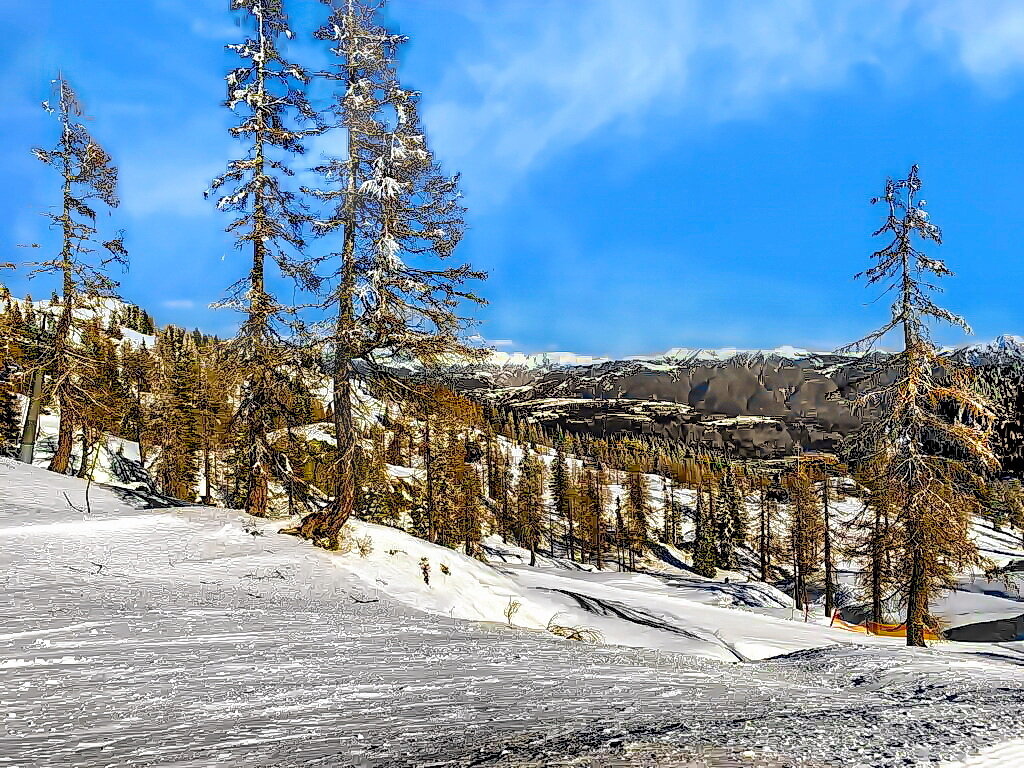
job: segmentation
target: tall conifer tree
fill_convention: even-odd
[[[692,559],[694,570],[700,575],[713,579],[717,573],[716,569],[718,556],[716,540],[716,525],[712,509],[709,503],[705,503],[705,483],[711,496],[711,482],[700,481],[696,489],[697,496],[695,512],[695,524]]]
[[[414,358],[428,365],[448,359],[451,354],[474,355],[459,339],[466,322],[456,313],[460,301],[482,302],[463,285],[484,276],[467,265],[443,266],[461,239],[464,227],[458,177],[444,177],[433,157],[420,124],[417,93],[402,87],[397,75],[397,49],[406,39],[379,26],[376,17],[378,4],[355,0],[322,0],[333,12],[316,37],[329,42],[337,63],[328,77],[337,84],[334,121],[344,136],[344,152],[318,167],[326,188],[308,191],[333,207],[317,224],[317,232],[336,248],[326,261],[328,273],[326,305],[335,316],[326,332],[332,377],[334,424],[338,451],[335,490],[329,507],[306,517],[297,532],[329,548],[336,545],[341,528],[351,513],[353,496],[351,465],[356,438],[351,391],[358,361],[362,374],[386,385],[397,383],[389,369],[377,363],[378,357]]]
[[[919,244],[941,244],[941,231],[931,220],[920,197],[921,183],[915,164],[904,179],[888,180],[884,195],[871,200],[887,208],[884,223],[874,234],[891,236],[891,241],[873,254],[874,264],[861,274],[870,285],[881,285],[894,295],[889,321],[851,346],[866,351],[894,330],[902,337],[903,351],[887,357],[859,403],[878,412],[879,418],[868,422],[853,440],[852,452],[860,463],[872,462],[875,475],[891,500],[904,536],[907,603],[907,644],[922,647],[930,597],[955,571],[978,556],[970,532],[970,515],[978,497],[975,491],[982,474],[999,466],[991,445],[992,409],[972,380],[973,374],[944,356],[930,337],[928,322],[946,323],[970,332],[965,320],[933,302],[930,280],[953,275],[945,263],[924,253]]]
[[[544,466],[536,455],[529,451],[519,463],[519,474],[516,491],[518,517],[517,526],[517,538],[521,546],[528,548],[531,554],[530,565],[536,565],[536,554],[539,549],[544,526]]]
[[[47,215],[55,229],[61,231],[61,250],[53,258],[30,264],[30,276],[42,274],[54,275],[60,280],[62,293],[50,347],[42,364],[47,372],[45,397],[59,407],[60,417],[57,447],[49,465],[50,471],[67,472],[71,456],[73,434],[90,402],[86,387],[97,362],[77,348],[83,334],[82,315],[77,310],[98,307],[100,298],[114,296],[118,283],[109,276],[110,266],[127,266],[127,253],[120,233],[106,242],[98,236],[96,202],[110,210],[120,205],[116,192],[118,173],[110,156],[92,136],[83,122],[83,109],[72,87],[61,74],[54,83],[53,103],[43,102],[44,109],[57,116],[60,126],[60,137],[53,149],[33,149],[37,158],[59,173],[62,183],[62,202],[58,208]]]
[[[307,217],[290,182],[295,157],[304,153],[303,139],[317,130],[315,113],[304,93],[309,78],[304,69],[283,56],[279,45],[292,37],[282,0],[231,0],[231,7],[253,31],[243,42],[226,47],[243,61],[227,74],[227,107],[240,118],[229,132],[247,146],[244,156],[229,163],[226,172],[212,181],[209,193],[218,193],[217,208],[237,214],[226,230],[236,235],[238,248],[251,252],[251,266],[247,277],[237,282],[222,305],[242,311],[245,318],[231,348],[235,364],[246,373],[232,427],[236,434],[234,467],[248,513],[263,516],[268,513],[268,487],[272,478],[287,482],[281,448],[274,446],[268,434],[291,423],[287,400],[294,383],[296,355],[281,329],[295,314],[275,298],[268,283],[270,261],[302,290],[313,290],[317,283],[305,254],[304,227]]]

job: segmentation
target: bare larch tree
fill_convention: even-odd
[[[337,547],[340,530],[352,513],[355,493],[353,460],[357,434],[351,396],[356,373],[383,386],[400,384],[387,367],[387,359],[411,359],[428,366],[455,356],[475,354],[460,338],[467,324],[458,312],[462,302],[483,303],[464,283],[486,276],[467,265],[445,266],[465,231],[457,177],[443,175],[427,145],[418,114],[418,93],[402,88],[396,72],[397,49],[406,39],[379,26],[375,18],[381,4],[350,0],[323,0],[333,12],[316,37],[329,42],[337,63],[326,76],[338,86],[333,110],[335,129],[345,137],[343,155],[327,159],[316,171],[324,178],[324,189],[307,190],[332,210],[315,225],[319,235],[336,246],[324,261],[327,286],[325,302],[334,318],[324,335],[329,351],[333,389],[333,415],[338,454],[333,497],[325,508],[306,517],[296,532],[326,547]]]
[[[252,35],[240,43],[226,46],[244,62],[227,74],[227,107],[241,117],[229,132],[247,145],[244,156],[229,163],[226,172],[212,181],[209,193],[218,192],[217,208],[237,214],[226,229],[236,236],[239,249],[251,250],[252,262],[248,276],[234,285],[223,305],[239,310],[246,316],[230,350],[239,369],[246,372],[232,426],[235,435],[233,465],[239,492],[249,513],[261,516],[268,514],[268,486],[273,477],[281,480],[288,471],[280,451],[276,449],[269,434],[290,424],[289,393],[296,385],[294,337],[289,321],[295,318],[295,309],[278,302],[268,285],[269,260],[303,292],[316,288],[315,278],[305,254],[304,230],[307,219],[299,196],[290,184],[294,169],[288,164],[304,152],[303,140],[318,130],[317,116],[304,93],[309,77],[303,68],[285,59],[277,47],[283,38],[293,37],[281,0],[232,0],[230,9],[244,13],[243,19],[253,25]]]
[[[874,265],[858,276],[894,295],[889,322],[845,349],[869,350],[892,331],[902,335],[903,351],[887,356],[858,403],[879,414],[855,435],[851,454],[861,465],[871,463],[874,480],[883,484],[902,531],[904,563],[907,645],[924,646],[929,599],[961,567],[978,557],[969,533],[971,510],[976,506],[974,489],[984,473],[998,465],[989,440],[994,414],[986,398],[972,385],[972,374],[943,355],[930,336],[929,322],[947,323],[971,332],[964,319],[937,305],[930,296],[939,289],[927,281],[952,275],[945,263],[929,256],[918,247],[918,242],[941,244],[941,232],[925,212],[925,201],[918,198],[921,187],[916,164],[902,180],[889,179],[883,196],[871,200],[888,208],[885,221],[874,235],[891,235],[892,241],[873,254]]]
[[[108,273],[111,266],[127,267],[127,253],[120,233],[105,242],[98,235],[96,201],[109,209],[118,207],[117,186],[118,172],[110,156],[92,136],[83,122],[83,108],[71,86],[61,74],[54,82],[54,96],[42,106],[48,112],[56,115],[60,125],[60,137],[54,149],[35,148],[33,152],[39,160],[59,172],[62,182],[62,202],[58,209],[45,213],[52,227],[61,233],[61,250],[53,258],[29,263],[30,276],[45,274],[56,276],[61,282],[61,296],[55,325],[49,341],[52,345],[42,359],[47,375],[42,397],[58,406],[60,416],[57,446],[49,464],[50,471],[65,473],[69,466],[76,423],[93,403],[83,382],[87,381],[96,361],[90,359],[80,343],[84,329],[82,315],[76,310],[99,309],[101,299],[114,296],[118,283]]]

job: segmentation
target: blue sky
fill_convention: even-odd
[[[1024,5],[1016,0],[842,0],[828,4],[810,0],[390,0],[386,19],[411,38],[401,65],[406,84],[421,91],[429,140],[448,171],[462,171],[470,224],[460,255],[492,276],[480,289],[491,303],[477,314],[481,335],[504,349],[622,355],[655,352],[675,346],[832,347],[857,337],[882,319],[886,311],[852,275],[865,267],[881,212],[867,203],[892,176],[919,162],[931,215],[947,236],[939,253],[956,272],[942,301],[971,320],[979,339],[1024,331],[1022,180],[1024,176]],[[222,227],[228,222],[201,193],[237,149],[226,133],[231,115],[220,105],[228,59],[222,46],[240,37],[224,0],[89,0],[0,0],[7,27],[0,67],[0,98],[5,107],[0,155],[0,262],[25,257],[17,243],[54,243],[39,213],[57,201],[55,181],[28,150],[55,138],[53,121],[38,107],[58,66],[64,69],[94,117],[90,128],[120,164],[122,206],[106,224],[124,228],[133,263],[122,293],[166,322],[229,334],[238,318],[209,307],[247,267]],[[300,38],[323,12],[313,0],[291,0]],[[320,43],[299,40],[289,53],[312,64],[321,56]],[[15,292],[46,296],[50,286],[3,276]]]

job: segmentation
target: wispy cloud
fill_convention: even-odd
[[[479,29],[480,41],[471,57],[453,60],[440,90],[448,96],[427,101],[425,116],[439,154],[450,167],[465,170],[471,185],[476,178],[490,190],[512,181],[559,152],[610,128],[628,126],[654,109],[666,112],[665,131],[680,123],[699,124],[758,114],[777,97],[788,93],[840,87],[858,67],[873,67],[891,82],[916,74],[915,66],[937,58],[986,86],[1024,70],[1024,6],[1017,0],[986,2],[983,14],[970,0],[891,0],[885,3],[823,3],[816,0],[783,0],[753,3],[736,0],[645,0],[644,4],[614,0],[548,0],[540,13],[536,4],[467,0],[462,12]]]
[[[924,4],[919,26],[923,34],[927,36],[926,44],[948,46],[954,53],[956,63],[966,73],[984,86],[1008,86],[1007,78],[1024,73],[1024,5],[1017,0],[990,0],[982,6],[969,0],[948,0]]]
[[[167,309],[178,310],[190,310],[196,307],[196,303],[192,300],[186,299],[174,299],[172,300],[165,300],[161,302],[161,306]]]

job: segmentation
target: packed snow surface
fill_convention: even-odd
[[[973,653],[904,649],[893,643],[851,644],[824,628],[787,620],[782,594],[762,584],[740,589],[701,580],[572,570],[552,557],[542,569],[522,566],[511,548],[498,568],[383,527],[355,524],[349,533],[350,551],[330,554],[276,531],[283,524],[211,508],[141,509],[125,489],[92,485],[86,506],[85,482],[5,461],[0,471],[0,702],[0,766],[651,766],[876,766],[956,764],[987,748],[971,765],[1024,765],[1018,736],[1024,687],[1024,643],[982,646]],[[605,633],[605,644],[576,643],[546,632],[550,611],[560,611],[559,623],[585,622]],[[524,603],[509,624],[499,609],[511,599]],[[729,646],[746,656],[760,661],[738,661]],[[423,581],[423,559],[429,563],[429,585]]]

